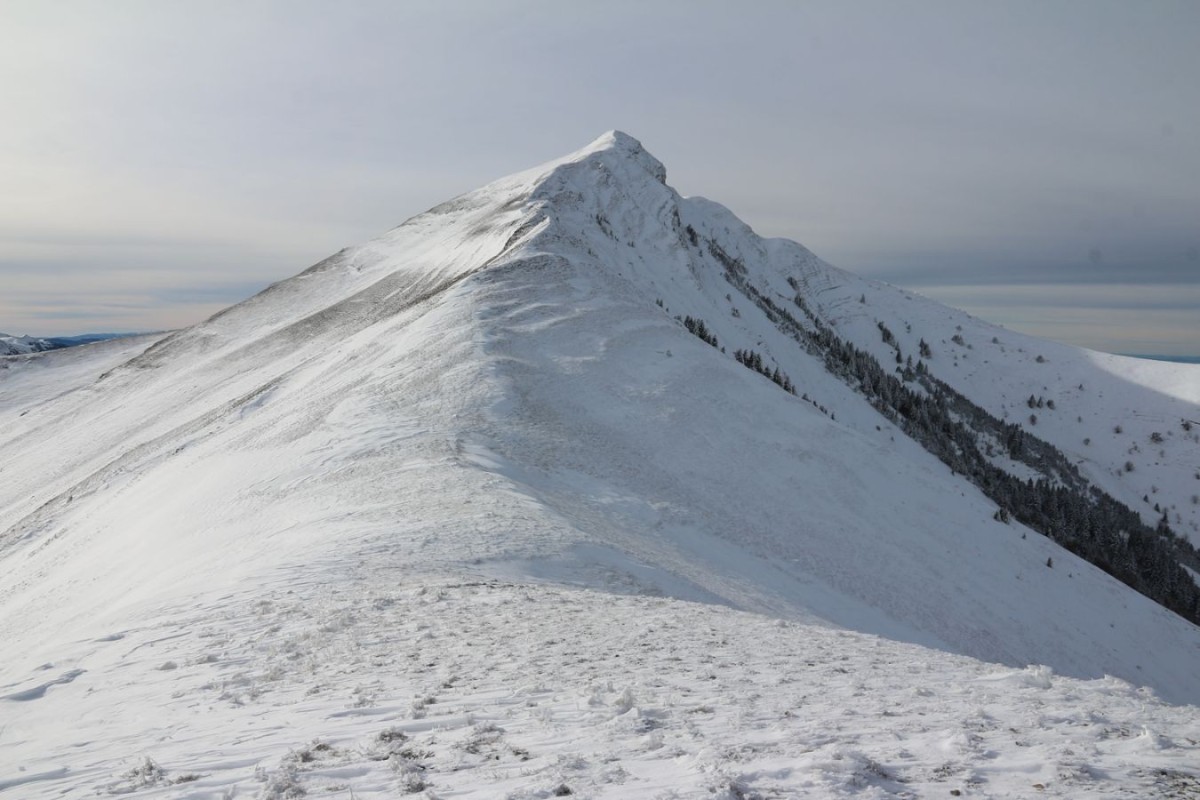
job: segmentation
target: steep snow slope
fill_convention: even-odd
[[[18,405],[28,409],[65,392],[73,391],[82,385],[93,382],[103,373],[129,360],[163,337],[163,334],[129,336],[97,342],[85,347],[62,348],[0,359],[0,408]]]
[[[1088,479],[1139,512],[1152,525],[1166,512],[1173,528],[1200,545],[1200,430],[1200,365],[1159,362],[1088,351],[1011,332],[886,284],[870,281],[815,261],[810,262],[801,283],[819,313],[834,328],[887,364],[894,360],[897,348],[906,356],[919,357],[919,342],[925,339],[933,355],[924,359],[931,372],[1000,418],[1020,423],[1030,432],[1066,453]],[[896,339],[895,347],[884,342],[878,324],[883,323]],[[787,251],[791,243],[779,242],[776,246]]]
[[[99,693],[93,714],[108,715],[133,650],[106,644],[135,630],[137,652],[174,652],[166,637],[229,636],[222,609],[244,623],[254,604],[327,582],[342,588],[346,619],[372,615],[380,592],[453,580],[578,584],[609,593],[586,595],[589,615],[647,606],[603,599],[613,593],[665,595],[870,633],[936,648],[903,650],[908,661],[964,654],[1017,667],[1035,662],[1075,677],[1118,676],[1175,702],[1200,702],[1200,631],[1036,534],[992,520],[995,505],[906,437],[734,292],[693,236],[711,240],[781,297],[793,292],[788,277],[807,286],[832,321],[837,274],[797,244],[761,240],[720,206],[671,191],[661,165],[630,138],[616,132],[573,154],[445,203],[361,247],[350,248],[193,328],[152,343],[111,343],[91,361],[50,353],[0,373],[0,684],[19,765],[46,751],[69,772],[43,763],[46,781],[8,783],[51,793],[72,782],[74,734],[52,722],[88,692]],[[274,675],[272,651],[238,656],[243,667],[214,683],[147,689],[121,727],[124,749],[144,749],[153,706],[208,708],[204,687],[220,686],[231,703]],[[403,636],[384,615],[319,657],[380,691],[363,703],[388,721],[405,717],[390,693],[414,690],[412,674],[390,683],[388,660],[364,662],[353,651],[371,638]],[[289,734],[277,730],[263,748],[203,744],[235,721],[224,716],[198,734],[201,748],[223,761],[189,769],[232,769],[227,759],[277,757]],[[774,360],[828,414],[732,360],[734,348],[751,348]],[[91,792],[127,752],[85,746]],[[703,317],[728,351],[724,354],[684,330],[672,315]],[[944,680],[965,681],[976,667],[953,659]],[[205,664],[190,644],[162,662]],[[164,796],[185,791],[148,776],[144,788]],[[1069,683],[1098,704],[1110,688]],[[500,620],[482,646],[499,647],[509,623]],[[302,709],[325,720],[333,708],[323,701]],[[269,644],[305,658],[303,642]],[[294,732],[324,736],[320,725],[295,724]],[[1174,726],[1167,711],[1145,713]],[[363,565],[382,565],[366,582]],[[853,655],[848,670],[869,668]]]

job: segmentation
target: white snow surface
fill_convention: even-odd
[[[1150,491],[1187,526],[1197,448],[1180,420],[1200,418],[1198,368],[1121,359],[1021,337],[896,289],[837,271],[795,243],[761,239],[720,205],[670,190],[662,165],[629,136],[613,131],[579,152],[456,198],[194,327],[173,333],[0,361],[0,796],[291,797],[627,797],[1189,797],[1200,791],[1200,631],[1030,530],[993,521],[994,505],[881,417],[730,289],[710,256],[687,245],[687,225],[743,260],[757,283],[787,298],[796,279],[838,332],[887,357],[876,323],[885,320],[908,353],[923,336],[935,349],[930,369],[992,411],[1026,414],[1029,392],[1057,400],[1034,431],[1080,458],[1090,477],[1128,503]],[[759,350],[836,416],[834,420],[686,332],[672,316],[702,317],[725,347]],[[1165,442],[1133,451],[1127,443],[1157,430]]]

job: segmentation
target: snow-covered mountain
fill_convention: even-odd
[[[55,349],[56,345],[51,341],[41,338],[26,336],[16,336],[0,333],[0,356],[16,355],[40,352]]]
[[[0,356],[24,355],[43,352],[50,350],[85,345],[116,338],[136,335],[128,333],[101,333],[50,337],[12,336],[0,333]]]
[[[1200,703],[1200,629],[1109,575],[1129,573],[1180,607],[1189,603],[1186,542],[1153,526],[1195,536],[1200,367],[1135,361],[1034,340],[828,265],[794,242],[761,239],[722,206],[672,191],[662,165],[630,137],[614,131],[578,152],[441,204],[365,245],[349,248],[193,328],[13,361],[0,377],[0,787],[31,796],[135,792],[157,797],[395,796],[720,796],[1024,794],[1118,796],[1194,790],[1200,725],[1194,709],[1162,703]],[[1112,559],[1100,568],[1071,552]]]

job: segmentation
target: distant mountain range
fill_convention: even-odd
[[[54,344],[51,340],[42,338],[25,336],[16,336],[0,333],[0,356],[34,353],[54,349],[61,346]]]
[[[0,333],[0,356],[26,354],[41,352],[87,344],[134,335],[129,333],[100,333],[61,337],[44,337],[16,336]]]

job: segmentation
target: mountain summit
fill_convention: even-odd
[[[647,758],[682,764],[663,743],[687,715],[658,692],[692,693],[700,683],[651,688],[667,657],[709,662],[687,630],[704,631],[720,656],[712,674],[751,697],[844,649],[855,671],[905,663],[922,693],[946,681],[1034,693],[1054,688],[1122,708],[1145,704],[1144,685],[1169,702],[1200,703],[1194,538],[1200,518],[1193,502],[1200,368],[1138,362],[1028,338],[829,265],[795,242],[761,238],[723,206],[671,190],[663,165],[630,136],[614,130],[576,152],[440,204],[368,243],[346,249],[198,325],[176,332],[0,363],[0,686],[20,715],[22,778],[0,773],[0,786],[45,787],[47,797],[70,774],[96,790],[182,792],[154,758],[112,773],[113,750],[84,749],[108,771],[84,779],[70,737],[50,721],[87,697],[95,714],[109,714],[124,690],[168,714],[172,732],[215,749],[189,769],[214,793],[248,780],[235,753],[212,744],[256,708],[294,715],[307,740],[266,733],[279,767],[258,776],[261,797],[287,797],[324,764],[359,796],[383,796],[397,785],[345,783],[354,756],[392,764],[391,780],[417,787],[453,756],[469,766],[520,759],[502,732],[536,719],[499,716],[489,672],[523,683],[518,695],[582,726],[593,708],[614,737],[637,737]],[[509,796],[550,797],[558,786],[642,780],[631,760],[622,779],[562,757],[523,767],[545,784]],[[530,654],[542,648],[573,665],[583,701],[551,701]],[[845,751],[854,780],[899,787],[903,769]],[[696,736],[751,735],[705,703],[693,708]],[[145,754],[145,729],[120,716],[93,736]],[[458,733],[415,750],[403,741],[430,733],[429,714]],[[462,690],[462,711],[454,724],[437,705]],[[804,640],[828,649],[787,662]],[[600,642],[619,663],[595,669]],[[369,735],[350,725],[388,719]],[[939,663],[936,679],[913,665]]]

